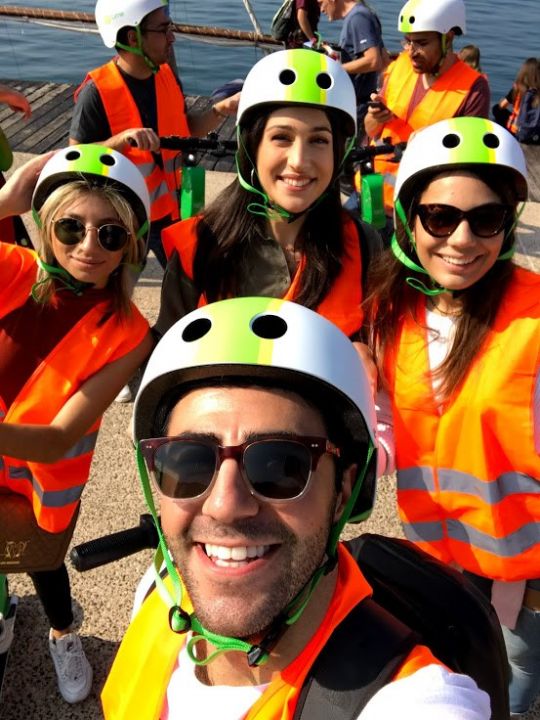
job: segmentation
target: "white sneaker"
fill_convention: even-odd
[[[129,385],[126,384],[120,391],[116,397],[114,402],[123,403],[127,403],[131,402],[132,398],[132,394]]]
[[[59,691],[66,702],[74,704],[83,700],[90,694],[93,675],[92,669],[85,655],[80,638],[76,633],[70,633],[57,639],[53,638],[51,629],[49,636],[49,648],[57,675]]]

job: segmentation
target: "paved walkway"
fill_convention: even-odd
[[[99,695],[120,639],[129,621],[133,594],[138,580],[151,561],[148,550],[104,568],[81,575],[70,569],[76,617],[80,627],[86,651],[95,673],[92,695],[83,703],[75,706],[66,705],[57,692],[52,662],[48,656],[47,639],[48,628],[30,582],[24,574],[10,576],[11,589],[21,597],[16,626],[16,635],[5,684],[4,701],[0,710],[0,720],[97,720],[101,717]],[[127,431],[133,405],[113,404],[106,413],[98,441],[91,474],[74,538],[74,544],[136,524],[140,513],[145,511]],[[397,536],[401,534],[396,514],[395,486],[392,479],[385,479],[379,486],[376,508],[371,519],[362,525],[362,530]],[[532,204],[526,210],[520,222],[518,262],[540,271],[540,204]],[[155,318],[158,307],[161,271],[152,258],[136,289],[136,301],[144,314],[151,320]],[[226,185],[232,176],[222,173],[209,173],[207,184],[208,199]],[[540,719],[540,706],[525,719]],[[17,163],[25,159],[20,154]]]

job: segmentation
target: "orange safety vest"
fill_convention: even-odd
[[[397,117],[383,126],[377,144],[389,138],[393,144],[408,141],[412,132],[440,121],[454,117],[476,81],[481,75],[467,64],[458,59],[450,68],[437,78],[418,105],[411,110],[410,104],[420,77],[414,70],[408,52],[403,52],[389,66],[385,72],[383,95],[386,105]],[[392,214],[395,178],[399,164],[388,160],[384,156],[375,158],[374,170],[384,175],[384,200],[387,214]]]
[[[151,221],[156,221],[170,215],[175,220],[179,218],[177,189],[179,190],[181,177],[180,172],[176,170],[178,151],[160,150],[163,163],[163,169],[156,164],[153,153],[135,148],[128,147],[122,152],[138,166],[145,179],[150,196],[151,206]],[[99,92],[110,127],[112,136],[130,128],[140,128],[144,127],[140,112],[114,60],[90,72],[81,87],[91,78]],[[164,63],[154,77],[155,83],[158,124],[158,136],[172,135],[189,136],[190,133],[185,112],[184,97],[176,79],[169,65]]]
[[[108,364],[127,354],[141,342],[148,331],[148,324],[134,305],[127,321],[121,323],[113,316],[100,325],[108,303],[103,300],[90,310],[70,331],[35,370],[8,409],[0,396],[0,423],[49,425],[71,396],[75,394],[85,381]],[[32,504],[38,525],[45,530],[53,533],[62,531],[69,525],[89,475],[91,461],[101,419],[100,417],[80,440],[56,463],[43,463],[23,460],[0,455],[0,485],[27,497]],[[36,252],[0,242],[0,319],[25,303],[36,278]]]
[[[315,310],[339,327],[346,335],[351,336],[361,328],[363,321],[361,277],[362,279],[362,258],[357,226],[352,219],[344,215],[344,255],[341,270],[328,294]],[[193,280],[193,265],[197,244],[197,227],[200,217],[193,217],[168,227],[162,233],[162,241],[165,252],[169,259],[175,249],[180,257],[183,270],[189,278]],[[283,299],[292,301],[297,294],[302,272],[306,265],[306,257],[302,256],[298,269]],[[208,303],[204,295],[199,298],[199,307]]]
[[[137,717],[146,720],[158,720],[164,704],[168,685],[186,636],[174,633],[169,627],[167,610],[158,592],[154,590],[145,601],[126,632],[101,695],[105,720],[126,720]],[[324,618],[306,647],[285,669],[276,674],[268,687],[247,714],[244,720],[287,720],[293,716],[302,686],[313,664],[334,630],[355,606],[371,594],[371,589],[354,559],[343,546],[338,545],[338,576],[334,593]],[[416,646],[402,664],[394,679],[403,678],[430,664],[440,664],[426,646]],[[193,611],[189,601],[184,608],[188,612]]]
[[[513,279],[493,324],[462,384],[441,408],[434,396],[429,365],[424,298],[419,303],[418,319],[409,316],[403,321],[395,351],[388,354],[385,364],[393,406],[399,509],[407,538],[444,563],[454,562],[473,573],[497,580],[510,581],[540,577],[540,375],[540,275],[515,267]]]
[[[513,104],[513,108],[507,122],[507,128],[512,134],[517,135],[519,129],[517,121],[519,115],[521,102],[522,100],[521,93],[517,92],[514,99]]]

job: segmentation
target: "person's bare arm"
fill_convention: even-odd
[[[31,109],[30,104],[24,94],[4,84],[0,84],[0,102],[6,103],[14,111],[23,113],[23,117],[28,120],[31,115]]]
[[[81,438],[110,405],[122,387],[129,381],[136,369],[140,367],[151,351],[153,342],[149,331],[139,345],[124,356],[107,365],[86,381],[82,387],[69,399],[49,425],[0,423],[0,454],[28,461],[51,463],[60,460]]]
[[[55,152],[48,152],[29,161],[19,168],[11,175],[6,183],[0,190],[0,219],[10,216],[20,215],[26,212],[30,209],[32,196],[39,174],[46,163],[52,156]]]
[[[311,41],[316,40],[315,34],[308,19],[308,15],[307,11],[303,7],[297,11],[297,16],[296,14],[298,24],[304,35]]]
[[[240,97],[240,92],[237,93],[213,104],[211,108],[203,113],[188,113],[187,116],[189,128],[192,135],[198,137],[204,137],[210,132],[216,129],[227,117],[236,115],[237,110]]]
[[[372,72],[380,72],[383,68],[383,58],[380,49],[377,47],[370,47],[363,53],[362,57],[343,63],[343,67],[349,75],[362,74]]]

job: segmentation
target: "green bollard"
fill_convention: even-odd
[[[383,185],[383,176],[377,173],[363,175],[361,181],[361,219],[378,229],[384,228],[386,224],[386,218],[384,206]]]
[[[203,209],[205,201],[205,168],[195,165],[184,165],[182,169],[182,183],[180,195],[180,215],[181,219],[186,219],[198,214]]]
[[[0,171],[4,171],[8,170],[11,166],[13,161],[13,156],[11,148],[4,133],[0,127]]]

